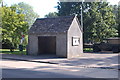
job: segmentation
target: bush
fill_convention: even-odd
[[[13,44],[9,41],[11,40],[5,39],[3,40],[2,41],[2,49],[10,49],[10,48],[12,45]]]

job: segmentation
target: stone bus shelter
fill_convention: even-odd
[[[63,57],[72,58],[80,56],[83,52],[83,36],[82,27],[81,27],[79,22],[77,16],[60,16],[62,17],[52,18],[40,18],[36,19],[36,20],[30,29],[28,33],[29,37],[28,42],[28,54],[31,55],[55,55],[59,57]]]

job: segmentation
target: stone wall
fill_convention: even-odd
[[[56,56],[61,57],[67,57],[67,38],[66,33],[55,34],[49,33],[45,33],[47,34],[41,34],[37,35],[39,34],[35,35],[30,34],[29,36],[29,40],[28,43],[29,41],[28,48],[28,54],[33,55],[38,55],[38,37],[41,36],[56,36]],[[51,47],[52,47],[52,46],[51,45]]]
[[[65,34],[59,34],[58,36],[57,34],[57,39],[56,44],[57,44],[56,48],[57,56],[60,57],[67,57],[67,35]]]
[[[28,40],[28,54],[31,55],[37,55],[38,53],[38,39],[37,35],[29,35]]]
[[[81,31],[79,27],[82,27],[78,25],[77,20],[75,17],[72,23],[70,29],[69,27],[68,33],[67,40],[68,38],[67,47],[68,45],[67,53],[67,57],[70,58],[74,58],[80,56],[81,53],[82,55],[83,51],[83,38],[82,29]],[[77,46],[73,46],[72,43],[73,43],[72,39],[73,37],[77,37],[81,40],[79,40],[79,45]]]
[[[52,32],[44,33],[38,33],[40,34],[36,33],[33,33],[29,34],[29,39],[28,50],[28,54],[33,55],[38,55],[38,37],[41,36],[56,36],[56,54],[58,57],[62,57],[73,58],[80,56],[81,53],[82,55],[83,51],[83,33],[81,29],[81,25],[80,27],[77,19],[76,17],[75,17],[69,28],[67,32],[57,33],[56,32],[50,33]],[[75,46],[72,45],[73,41],[72,37],[73,38],[74,37],[78,37],[79,39],[79,45]]]

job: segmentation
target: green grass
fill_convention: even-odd
[[[83,51],[86,52],[93,52],[93,48],[84,48]]]
[[[16,54],[20,55],[21,54],[26,55],[26,50],[20,51],[17,49],[14,50],[14,52],[10,52],[10,49],[0,49],[0,53],[12,54]],[[91,48],[84,48],[84,52],[92,52],[94,50]]]
[[[14,51],[12,52],[10,52],[10,49],[0,49],[0,53],[12,54],[16,54],[20,55],[21,54],[26,55],[26,50],[20,51],[18,49],[14,49]]]

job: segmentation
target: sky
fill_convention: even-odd
[[[60,0],[3,0],[5,4],[7,4],[9,6],[13,4],[16,4],[20,2],[24,2],[32,6],[34,10],[40,17],[41,18],[42,18],[47,14],[50,12],[57,12],[57,8],[54,7],[57,6],[57,2]],[[109,0],[107,1],[111,3],[109,4],[118,4],[118,3],[120,0]]]

